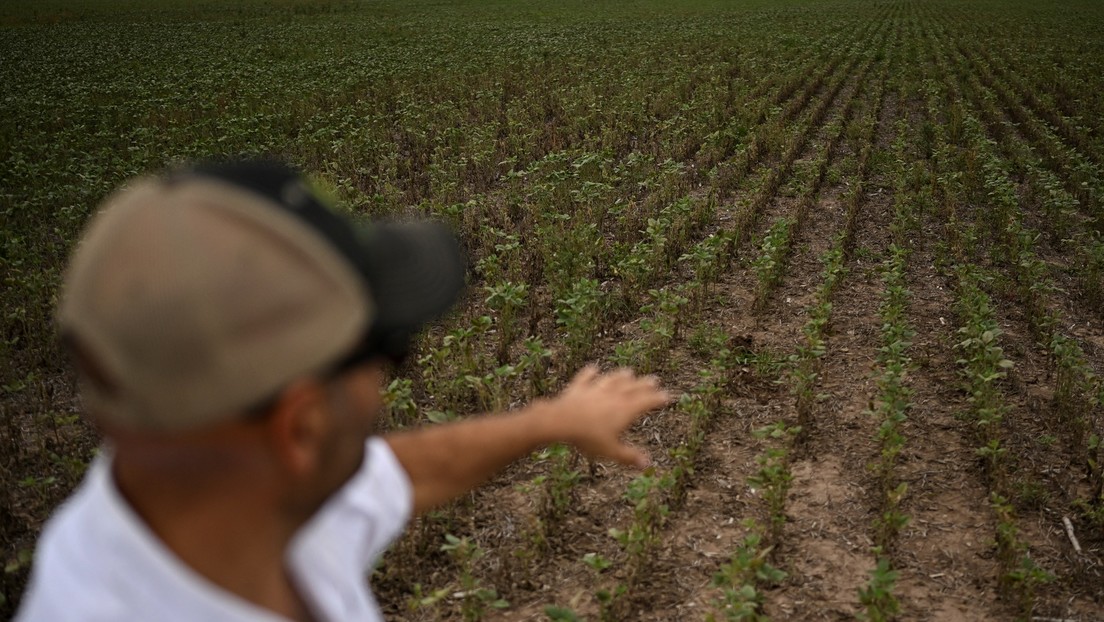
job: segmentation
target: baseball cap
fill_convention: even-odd
[[[132,429],[169,432],[187,430],[228,420],[274,394],[296,377],[324,373],[350,361],[376,356],[401,358],[416,331],[452,307],[463,287],[466,267],[458,242],[445,226],[433,222],[356,224],[330,208],[295,169],[275,161],[241,160],[201,164],[132,182],[108,198],[83,233],[66,271],[58,312],[59,329],[82,360],[81,392],[86,410],[100,420]]]

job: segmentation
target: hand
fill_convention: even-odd
[[[591,365],[582,369],[559,395],[552,399],[553,415],[564,440],[575,446],[585,455],[591,458],[610,458],[627,465],[645,468],[650,461],[646,453],[620,440],[620,435],[645,413],[670,402],[671,396],[659,387],[659,381],[655,376],[638,377],[628,368],[600,375],[597,368]]]

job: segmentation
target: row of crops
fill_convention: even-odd
[[[831,2],[523,5],[248,2],[193,7],[166,1],[157,8],[92,4],[83,11],[12,9],[0,40],[6,93],[0,105],[3,302],[1,474],[7,502],[0,508],[7,606],[18,597],[37,526],[79,477],[96,441],[81,419],[48,325],[59,269],[91,207],[122,179],[185,159],[235,153],[275,153],[306,168],[352,211],[372,217],[434,217],[453,224],[472,258],[471,286],[460,309],[421,338],[413,358],[386,387],[386,427],[441,424],[480,411],[505,409],[557,389],[588,360],[657,374],[680,399],[636,426],[629,438],[650,451],[655,465],[639,473],[588,462],[566,446],[549,446],[463,499],[418,519],[372,574],[373,586],[392,619],[716,620],[809,619],[1095,619],[1104,615],[1104,382],[1104,203],[1104,16],[1094,3]]]

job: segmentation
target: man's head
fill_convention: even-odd
[[[365,400],[348,400],[346,381],[367,373],[365,363],[401,357],[414,331],[449,308],[463,285],[464,267],[456,242],[443,228],[426,223],[358,228],[329,209],[294,170],[271,162],[241,161],[218,165],[203,165],[132,183],[108,199],[87,230],[71,259],[58,312],[61,333],[76,355],[86,410],[116,439],[159,439],[160,444],[202,438],[221,431],[267,425],[287,440],[324,429],[328,435],[342,426],[341,409],[363,409]],[[280,433],[280,413],[298,413]],[[363,429],[361,441],[371,428],[352,421],[350,429]],[[360,386],[379,382],[379,378],[361,378]],[[277,457],[295,462],[294,454]]]

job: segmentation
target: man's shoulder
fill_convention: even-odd
[[[100,513],[103,500],[99,499],[94,464],[88,475],[69,499],[64,502],[46,524],[37,542],[31,578],[17,620],[75,620],[90,621],[123,619],[122,601],[110,587],[116,576],[112,568],[118,561],[110,543],[97,534],[99,524],[104,518]]]
[[[50,585],[40,585],[25,594],[19,611],[14,622],[118,622],[135,619],[132,611],[128,609],[124,601],[112,593],[98,594],[86,589],[83,585],[50,577]]]
[[[364,568],[371,567],[390,543],[399,536],[411,517],[413,497],[408,477],[389,446],[383,439],[377,437],[368,441],[365,460],[358,472],[339,490],[301,530],[291,545],[292,560],[318,571],[317,564],[328,564],[346,571],[363,572]]]
[[[58,508],[44,526],[37,543],[34,562],[36,568],[43,568],[61,576],[90,573],[96,569],[97,558],[105,564],[110,562],[110,557],[103,559],[105,544],[98,533],[104,518],[104,507],[107,503],[99,480],[101,464],[94,462],[82,482],[69,498]],[[101,577],[103,573],[94,573]]]

